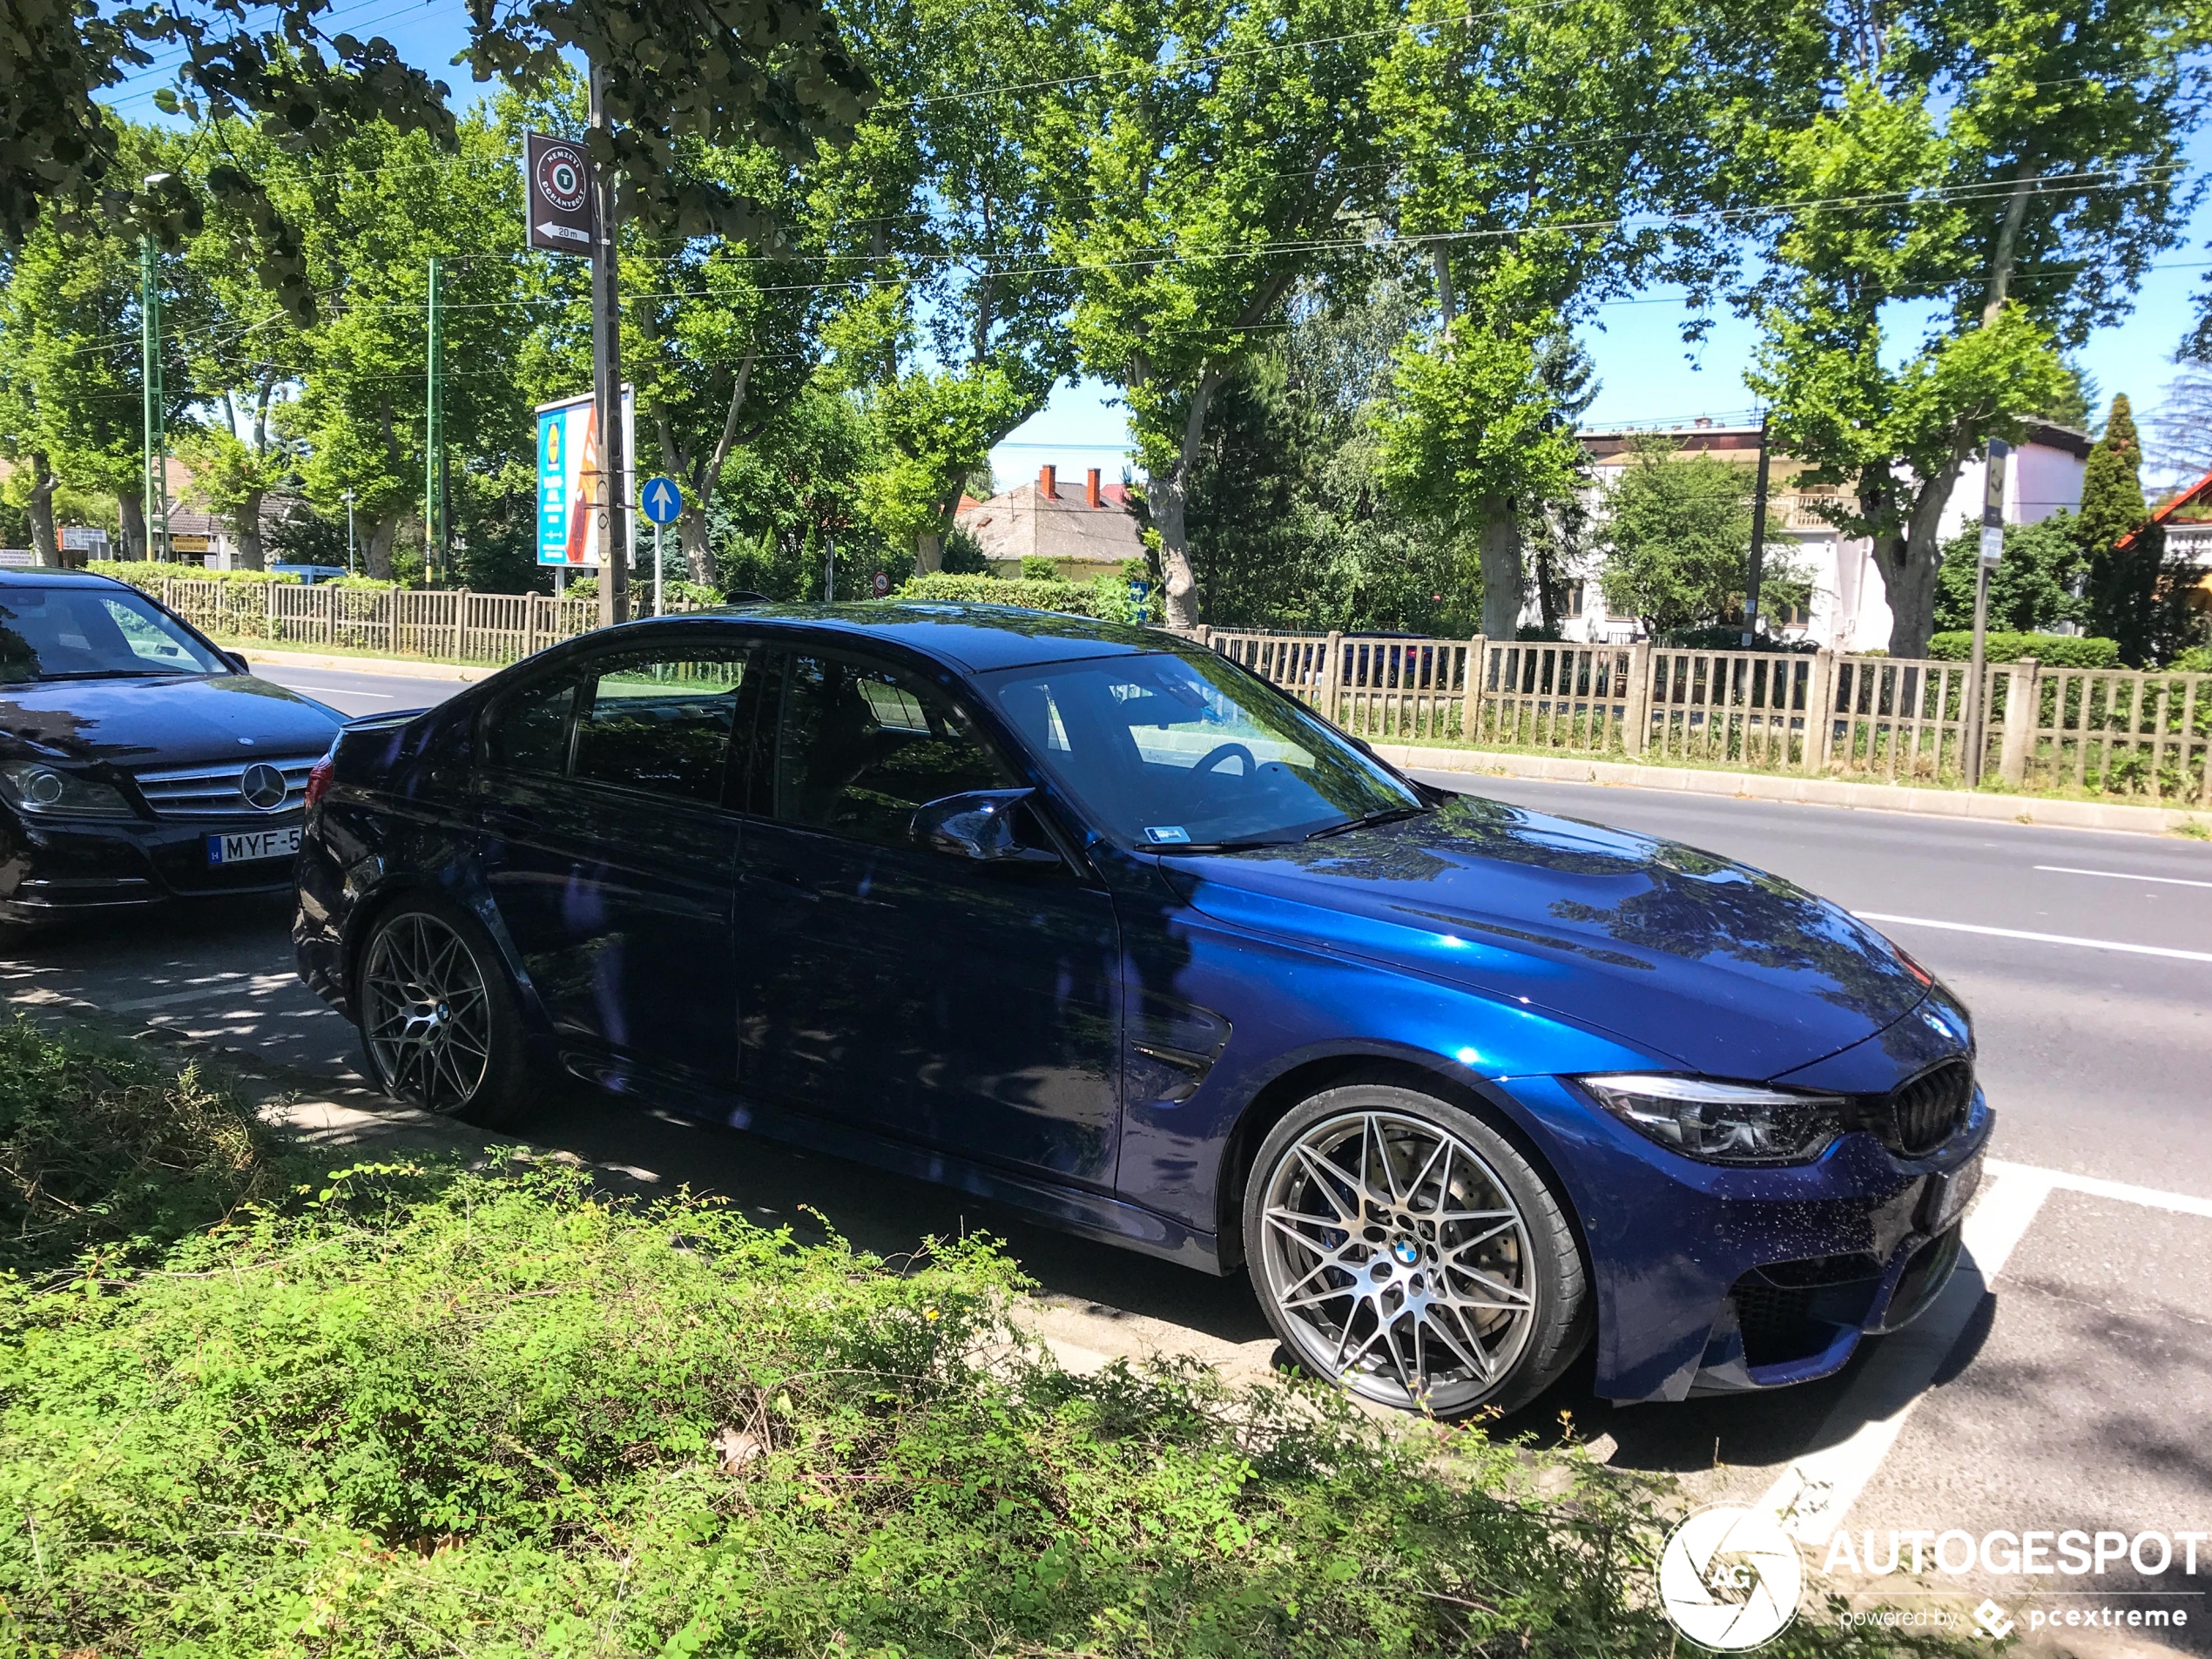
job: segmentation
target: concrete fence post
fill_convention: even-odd
[[[1802,766],[1806,774],[1817,775],[1826,771],[1833,734],[1837,678],[1837,652],[1829,647],[1816,651],[1807,682],[1804,736]]]
[[[455,591],[455,612],[454,630],[454,654],[456,660],[467,660],[467,622],[469,590],[465,589]]]
[[[1327,634],[1322,648],[1325,655],[1316,688],[1315,705],[1318,711],[1332,724],[1341,724],[1342,699],[1342,659],[1340,631],[1332,630]]]
[[[1480,741],[1482,704],[1487,684],[1487,637],[1479,634],[1470,638],[1464,685],[1461,740],[1471,743]]]
[[[2022,786],[2040,714],[2039,663],[2033,657],[2026,657],[2010,665],[2005,709],[2002,716],[2000,778],[2008,788]]]
[[[1649,738],[1653,667],[1652,653],[1649,641],[1638,640],[1630,643],[1623,694],[1622,736],[1625,752],[1633,757],[1642,755]]]

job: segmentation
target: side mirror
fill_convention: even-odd
[[[968,792],[927,803],[914,812],[909,829],[914,840],[934,851],[972,860],[1007,863],[1059,863],[1056,853],[1022,845],[1015,833],[1016,808],[1035,792],[1028,788]]]
[[[253,671],[251,664],[244,656],[235,651],[222,651],[218,653],[230,668],[238,674],[250,676]]]

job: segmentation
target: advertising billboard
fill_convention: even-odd
[[[597,567],[601,556],[596,543],[596,510],[606,501],[595,399],[586,395],[538,408],[536,444],[538,486],[537,561],[542,566]],[[635,410],[633,388],[623,388],[624,454],[635,457]],[[637,514],[625,514],[626,546],[634,561]]]
[[[590,257],[593,251],[593,231],[596,221],[590,194],[590,166],[580,144],[548,135],[529,132],[525,136],[524,165],[527,239],[530,248]]]

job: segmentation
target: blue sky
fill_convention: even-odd
[[[1756,347],[1756,330],[1723,312],[1701,345],[1686,349],[1679,334],[1687,311],[1679,300],[1657,292],[1607,306],[1584,337],[1596,363],[1602,391],[1586,418],[1591,424],[1676,422],[1751,418],[1754,400],[1741,378]],[[2175,369],[2170,359],[2192,317],[2192,302],[2212,265],[2212,204],[2199,210],[2186,242],[2167,253],[2148,279],[2129,319],[2094,336],[2079,356],[2105,399],[2125,391],[2141,416],[2153,410]],[[1128,426],[1109,386],[1089,379],[1058,388],[1048,407],[992,453],[993,470],[1002,486],[1035,475],[1041,464],[1055,464],[1066,479],[1096,465],[1115,480],[1126,464]],[[321,19],[326,30],[384,35],[407,60],[446,80],[465,105],[472,84],[467,70],[448,66],[467,39],[465,10],[453,0],[341,0]],[[111,102],[132,119],[155,119],[150,94],[167,80],[179,53],[171,52],[118,88]],[[2188,152],[2195,173],[2212,168],[2212,135],[2200,132]]]

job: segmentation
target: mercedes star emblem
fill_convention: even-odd
[[[239,786],[240,794],[250,806],[262,812],[274,811],[284,804],[288,792],[287,781],[278,768],[266,763],[256,763],[245,768],[240,777]]]

